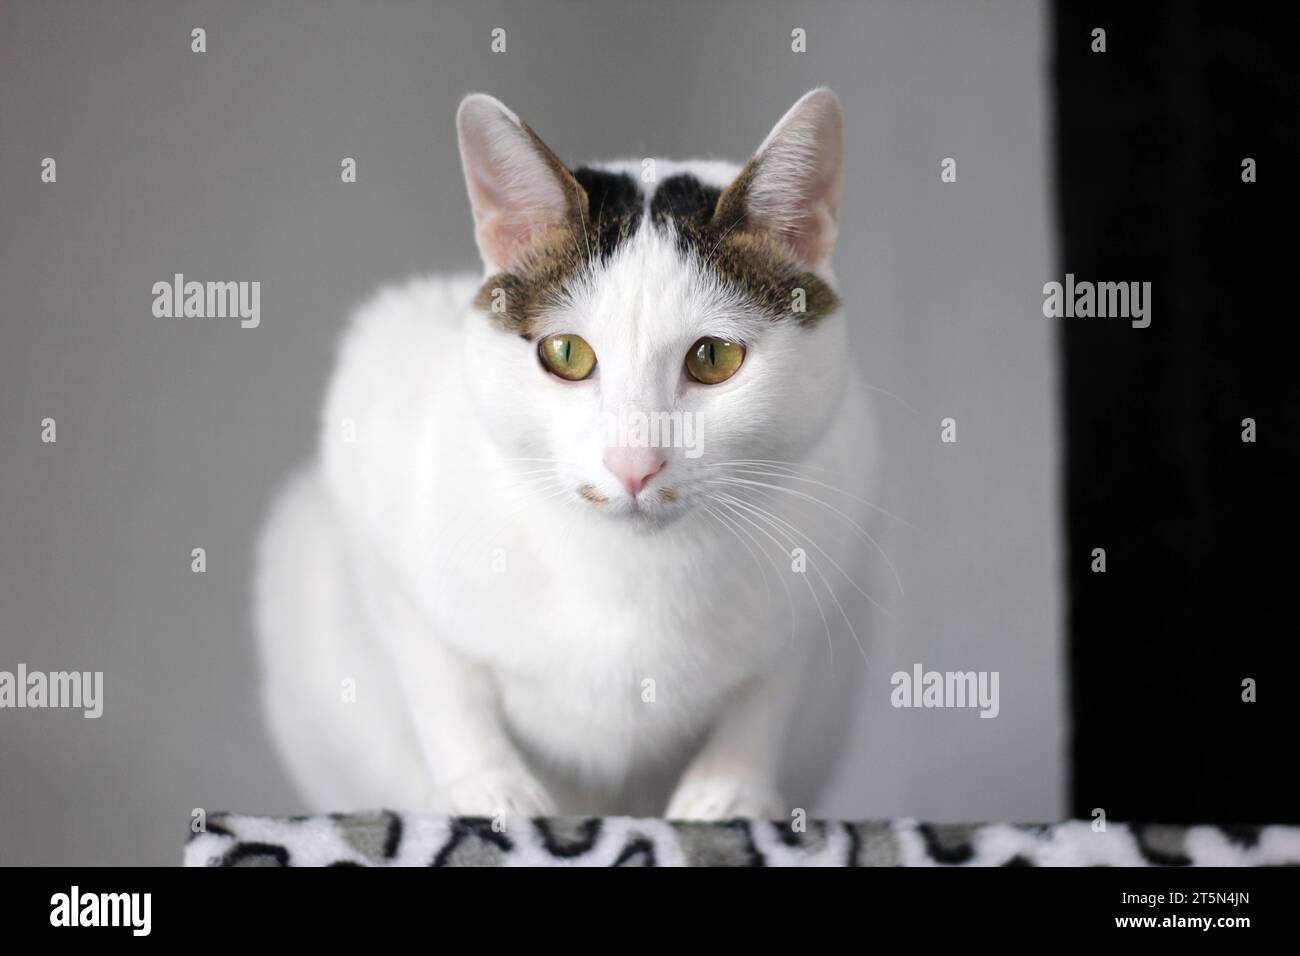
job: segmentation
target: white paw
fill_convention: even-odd
[[[513,767],[496,767],[479,771],[454,781],[441,789],[438,803],[443,811],[451,815],[488,817],[511,816],[534,817],[555,815],[555,806],[545,789],[526,769]]]
[[[770,820],[782,818],[787,814],[780,797],[772,788],[737,778],[725,777],[707,777],[682,780],[669,802],[665,815],[668,819],[706,821],[728,820],[738,818],[750,818]]]

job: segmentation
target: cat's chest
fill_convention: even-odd
[[[526,539],[503,536],[483,563],[439,584],[455,591],[455,618],[446,624],[455,642],[499,673],[503,680],[541,697],[581,701],[587,710],[620,712],[632,700],[671,698],[684,708],[699,700],[714,700],[720,692],[759,672],[783,635],[766,600],[763,588],[732,561],[658,560],[638,560],[635,551],[620,555],[571,555],[563,561],[530,548]]]
[[[629,763],[678,758],[707,730],[731,691],[770,668],[775,655],[791,636],[784,589],[768,593],[760,570],[731,553],[711,553],[709,541],[676,550],[654,550],[661,542],[632,541],[622,551],[585,547],[577,536],[562,554],[522,526],[488,533],[476,548],[461,549],[461,559],[442,562],[450,571],[430,579],[430,594],[443,612],[436,622],[439,635],[490,670],[499,689],[504,714],[514,734],[533,750],[561,760],[579,753],[590,771],[616,779]]]
[[[728,656],[742,640],[741,635],[761,623],[747,592],[733,588],[725,578],[700,572],[639,577],[632,573],[612,582],[582,568],[546,566],[540,562],[513,575],[503,572],[495,582],[467,582],[466,590],[477,595],[473,608],[462,607],[464,626],[478,634],[478,643],[504,669],[549,674],[553,680],[601,681],[620,669],[630,674],[651,670],[666,674],[692,665],[708,667],[725,677]]]
[[[563,760],[580,753],[589,772],[617,779],[628,766],[679,756],[713,722],[727,693],[754,673],[760,663],[758,655],[739,654],[727,637],[687,614],[677,614],[646,603],[589,602],[582,612],[520,623],[517,642],[504,645],[492,665],[506,718],[515,736],[535,751]]]

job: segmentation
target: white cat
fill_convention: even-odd
[[[422,279],[384,292],[359,312],[344,338],[322,419],[319,459],[294,478],[275,505],[259,551],[256,612],[270,725],[288,767],[315,811],[378,807],[469,814],[631,813],[679,818],[782,817],[809,805],[834,762],[850,679],[864,669],[856,642],[866,607],[854,567],[872,548],[863,525],[874,448],[865,392],[852,365],[828,259],[835,239],[842,178],[842,110],[831,91],[814,89],[779,121],[750,163],[634,161],[570,170],[505,106],[485,94],[466,97],[457,116],[461,151],[485,276]]]

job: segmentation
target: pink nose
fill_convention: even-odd
[[[660,452],[651,448],[634,448],[617,447],[606,450],[603,461],[610,472],[615,475],[633,497],[639,493],[649,479],[664,467],[666,460]]]

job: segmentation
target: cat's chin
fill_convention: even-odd
[[[674,508],[666,510],[658,510],[651,512],[639,509],[624,519],[636,533],[653,534],[673,524],[684,514],[687,509]]]
[[[691,509],[678,503],[668,507],[642,504],[625,501],[612,507],[602,507],[595,509],[598,517],[614,525],[624,527],[633,533],[653,534],[674,523]]]

